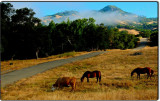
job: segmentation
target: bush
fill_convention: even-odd
[[[154,32],[153,32],[150,37],[151,45],[154,46],[158,46],[158,31]]]
[[[151,31],[149,30],[145,30],[140,32],[140,36],[144,37],[148,37],[146,38],[150,37],[151,33]]]

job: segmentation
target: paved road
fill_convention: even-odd
[[[133,49],[134,50],[139,50],[143,48],[147,45],[148,39],[149,38],[141,38],[140,41],[140,43],[138,47]]]
[[[106,53],[108,51],[97,51],[99,52],[94,52],[87,54],[79,56],[78,56],[71,58],[58,60],[44,63],[33,66],[19,70],[17,70],[12,72],[6,73],[8,74],[3,74],[1,77],[1,87],[5,87],[5,85],[14,83],[14,82],[24,78],[30,77],[39,73],[41,73],[45,71],[53,68],[56,67],[63,65],[67,63],[69,63],[84,59],[99,55],[100,54]]]

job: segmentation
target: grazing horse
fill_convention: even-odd
[[[139,78],[140,80],[140,74],[144,74],[147,73],[147,80],[150,76],[150,80],[152,75],[153,75],[154,71],[149,67],[141,68],[139,67],[135,69],[131,72],[131,78],[136,71],[137,75],[137,80]]]
[[[89,78],[93,78],[96,77],[97,79],[97,83],[99,78],[99,83],[101,80],[101,72],[100,71],[96,71],[90,72],[92,71],[86,71],[81,78],[81,82],[83,82],[85,77],[87,78],[87,82],[89,82]]]
[[[61,77],[63,78],[58,78],[56,82],[55,81],[55,85],[54,83],[52,87],[56,87],[60,88],[65,87],[70,87],[71,85],[72,89],[72,90],[70,91],[75,90],[76,86],[76,78],[74,77]]]

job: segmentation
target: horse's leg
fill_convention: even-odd
[[[71,84],[72,88],[70,92],[74,91],[74,87],[73,86],[75,85],[72,85]]]
[[[141,74],[137,73],[137,80],[139,78],[140,80],[140,75]]]
[[[101,80],[101,76],[100,74],[99,81],[100,83]]]
[[[89,78],[87,76],[87,82],[89,82]]]
[[[149,76],[150,76],[150,80],[152,75],[151,72]]]
[[[137,80],[139,78],[139,74],[137,72]]]
[[[147,80],[149,77],[149,73],[147,73]]]
[[[95,78],[97,78],[97,82],[96,83],[98,82],[98,77]]]
[[[60,83],[58,83],[58,89],[60,89]]]

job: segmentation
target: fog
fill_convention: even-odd
[[[94,23],[99,24],[104,23],[106,25],[114,25],[119,23],[124,24],[127,22],[127,23],[132,22],[138,22],[138,20],[137,15],[133,14],[124,14],[117,12],[106,12],[104,13],[96,11],[81,11],[83,12],[79,12],[79,13],[67,16],[64,16],[60,18],[57,18],[55,17],[51,19],[56,23],[59,23],[63,21],[67,21],[68,17],[69,19],[69,20],[73,21],[73,20],[85,18],[89,18],[91,17],[95,19],[97,21]]]
[[[97,21],[94,23],[99,24],[104,23],[106,25],[112,25],[122,22],[120,23],[129,22],[137,22],[138,20],[137,16],[133,14],[126,14],[124,15],[118,12],[109,12],[105,13],[94,11],[82,11],[84,12],[80,12],[75,15],[69,16],[65,18],[65,22],[66,21],[68,17],[71,21],[78,19],[86,18],[90,18],[91,17],[95,19]]]

